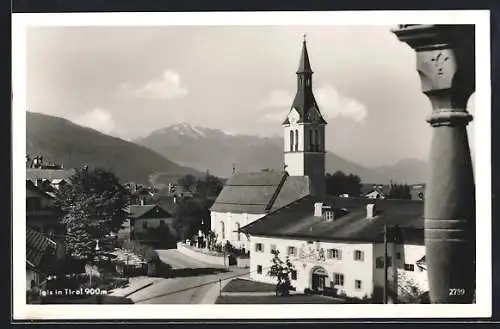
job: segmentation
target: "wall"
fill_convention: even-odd
[[[31,197],[37,198],[41,200],[41,207],[44,208],[49,206],[53,204],[54,202],[54,200],[48,197],[42,197],[41,194],[33,191],[29,188],[27,188],[26,191],[26,198]]]
[[[144,232],[148,229],[143,228],[143,224],[146,220],[147,222],[148,228],[159,228],[160,226],[160,222],[163,220],[166,226],[167,226],[171,223],[173,219],[170,217],[167,218],[144,218],[136,219],[134,225],[134,230],[137,232]]]
[[[307,288],[312,288],[312,272],[315,267],[320,266],[324,268],[328,273],[328,278],[325,286],[331,286],[331,282],[335,273],[344,274],[344,283],[343,287],[335,287],[345,292],[347,296],[362,298],[366,295],[371,296],[373,289],[373,250],[372,244],[364,244],[337,242],[322,242],[309,244],[304,240],[283,239],[251,236],[250,265],[251,276],[252,280],[271,283],[276,283],[276,279],[268,276],[267,273],[272,263],[271,245],[274,244],[279,251],[282,261],[286,259],[287,251],[289,246],[293,246],[297,248],[297,257],[291,259],[297,271],[297,280],[292,281],[292,285],[296,287],[297,291],[302,292]],[[316,249],[316,247],[324,249],[325,260],[319,260],[313,256],[307,256],[309,248]],[[327,249],[340,249],[342,254],[342,260],[330,259],[327,258]],[[360,250],[364,252],[364,261],[354,261],[354,250]],[[261,243],[265,246],[262,252],[256,252],[255,247],[255,243]],[[355,289],[355,280],[361,280],[362,284],[361,289]],[[263,269],[262,274],[257,274],[257,265],[261,265]],[[301,250],[305,250],[303,258],[300,258]]]
[[[392,257],[392,265],[388,269],[388,280],[390,285],[395,289],[400,289],[403,284],[401,281],[402,276],[404,276],[408,282],[414,283],[423,291],[428,291],[428,286],[427,271],[423,270],[420,270],[416,263],[419,260],[425,255],[425,245],[403,245],[388,243],[388,257]],[[380,287],[384,286],[384,268],[377,268],[374,266],[374,285]],[[376,257],[384,257],[384,245],[380,243],[374,246],[373,260],[374,265],[376,263]],[[405,270],[405,264],[413,265],[414,271]],[[396,253],[399,253],[400,258],[398,260]]]
[[[222,265],[222,266],[226,265],[224,258],[225,257],[209,255],[198,251],[196,251],[186,246],[179,242],[177,245],[177,250],[186,256],[193,259],[209,264],[218,265]]]
[[[240,234],[239,240],[237,233],[232,231],[237,230],[237,225],[239,222],[240,228],[249,224],[264,216],[265,214],[232,213],[211,212],[211,230],[217,234],[217,243],[221,243],[225,244],[227,240],[228,241],[237,248],[244,248],[248,250],[249,246],[249,241],[245,234]],[[226,238],[222,239],[221,222],[223,222],[225,227],[225,237]]]

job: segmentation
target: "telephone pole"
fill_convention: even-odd
[[[388,268],[387,264],[388,258],[387,246],[388,234],[388,228],[387,224],[384,224],[384,288],[383,299],[383,303],[386,304],[388,303]]]

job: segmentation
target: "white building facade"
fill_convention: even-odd
[[[270,250],[277,249],[280,253],[280,259],[284,260],[289,257],[297,273],[292,275],[292,284],[299,293],[307,289],[314,291],[320,291],[330,288],[335,290],[338,294],[358,298],[372,298],[377,289],[381,290],[384,286],[384,268],[383,263],[384,245],[379,243],[324,241],[315,241],[257,236],[251,236],[251,247],[250,268],[252,280],[269,283],[276,283],[276,278],[270,277],[268,273],[274,257]],[[403,285],[406,289],[416,284],[421,292],[428,291],[428,285],[426,271],[417,265],[417,261],[425,256],[425,245],[398,245],[390,243],[388,247],[388,285],[400,289]],[[400,282],[404,276],[406,282]]]

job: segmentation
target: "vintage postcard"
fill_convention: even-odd
[[[311,319],[491,317],[491,288],[490,31],[488,11],[355,11],[351,12],[262,12],[13,14],[13,205],[13,315],[15,320],[140,319]]]

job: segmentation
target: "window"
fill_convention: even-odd
[[[225,226],[224,222],[221,221],[220,223],[221,229],[221,238],[224,239],[225,239]]]
[[[359,250],[355,250],[354,255],[354,260],[357,261],[364,261],[364,252]]]
[[[333,285],[337,285],[342,286],[344,285],[344,275],[339,273],[334,273],[333,276]]]
[[[288,256],[296,256],[296,248],[292,246],[289,246],[288,249]]]
[[[257,272],[258,274],[262,274],[262,265],[257,265]]]
[[[404,269],[407,271],[414,271],[414,265],[412,264],[404,264]]]
[[[149,228],[148,227],[148,221],[147,220],[143,220],[142,223],[142,227],[145,229]]]
[[[328,249],[327,254],[327,258],[332,259],[342,260],[341,259],[341,250],[339,249]]]
[[[319,131],[317,130],[315,130],[315,137],[316,151],[320,151],[320,146]]]
[[[261,243],[256,243],[255,246],[255,251],[258,252],[263,252],[264,250],[263,244]]]
[[[291,273],[291,280],[297,280],[297,272],[296,270],[292,270]]]
[[[275,244],[271,244],[270,249],[271,252],[276,250],[276,245]]]
[[[400,260],[401,258],[401,253],[400,252],[396,252],[396,257],[395,255],[396,259]]]
[[[314,151],[314,137],[313,133],[315,133],[311,130],[309,130],[309,149],[312,151]]]
[[[360,280],[355,280],[355,288],[356,290],[360,290],[362,286],[362,281]]]
[[[382,256],[376,258],[376,268],[384,268],[384,257]],[[392,258],[393,257],[389,256],[387,258],[387,267],[391,267],[392,265]]]
[[[163,219],[159,221],[160,227],[161,227],[165,226],[165,222]]]
[[[296,128],[295,130],[295,151],[298,151],[299,149],[299,132]]]
[[[326,210],[324,215],[326,220],[334,220],[334,211],[330,210]]]
[[[237,241],[241,241],[240,225],[239,223],[236,223],[237,239]]]
[[[293,151],[294,149],[294,133],[292,129],[290,132],[290,151]]]

